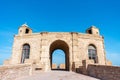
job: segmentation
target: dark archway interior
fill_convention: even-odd
[[[51,68],[52,70],[52,54],[54,50],[59,49],[63,50],[65,53],[65,70],[68,71],[69,71],[69,48],[67,44],[65,44],[67,43],[61,40],[57,40],[53,42],[50,47],[50,58]]]

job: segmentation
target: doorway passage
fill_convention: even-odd
[[[53,51],[52,56],[52,69],[56,69],[56,70],[58,69],[63,70],[61,69],[65,69],[66,64],[65,66],[65,55],[64,51],[60,49],[57,49]]]
[[[69,71],[69,48],[66,42],[65,42],[61,40],[57,40],[53,42],[50,47],[50,56],[51,70],[64,70]]]

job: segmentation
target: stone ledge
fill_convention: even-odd
[[[16,69],[20,68],[25,67],[31,66],[31,64],[17,64],[15,65],[6,65],[0,66],[0,70],[13,69],[13,68]]]

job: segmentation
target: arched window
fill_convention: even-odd
[[[25,59],[29,59],[30,49],[30,48],[29,44],[24,44],[23,47],[22,52],[22,56],[21,63],[24,63]]]
[[[25,34],[29,33],[29,29],[26,29],[25,33],[27,33]]]
[[[89,59],[93,59],[96,64],[97,62],[97,55],[96,51],[97,53],[96,48],[94,45],[89,45],[88,47],[88,51]]]

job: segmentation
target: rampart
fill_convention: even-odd
[[[102,80],[120,80],[120,67],[114,66],[98,65],[88,65],[87,70],[88,75],[94,77],[98,78]]]

